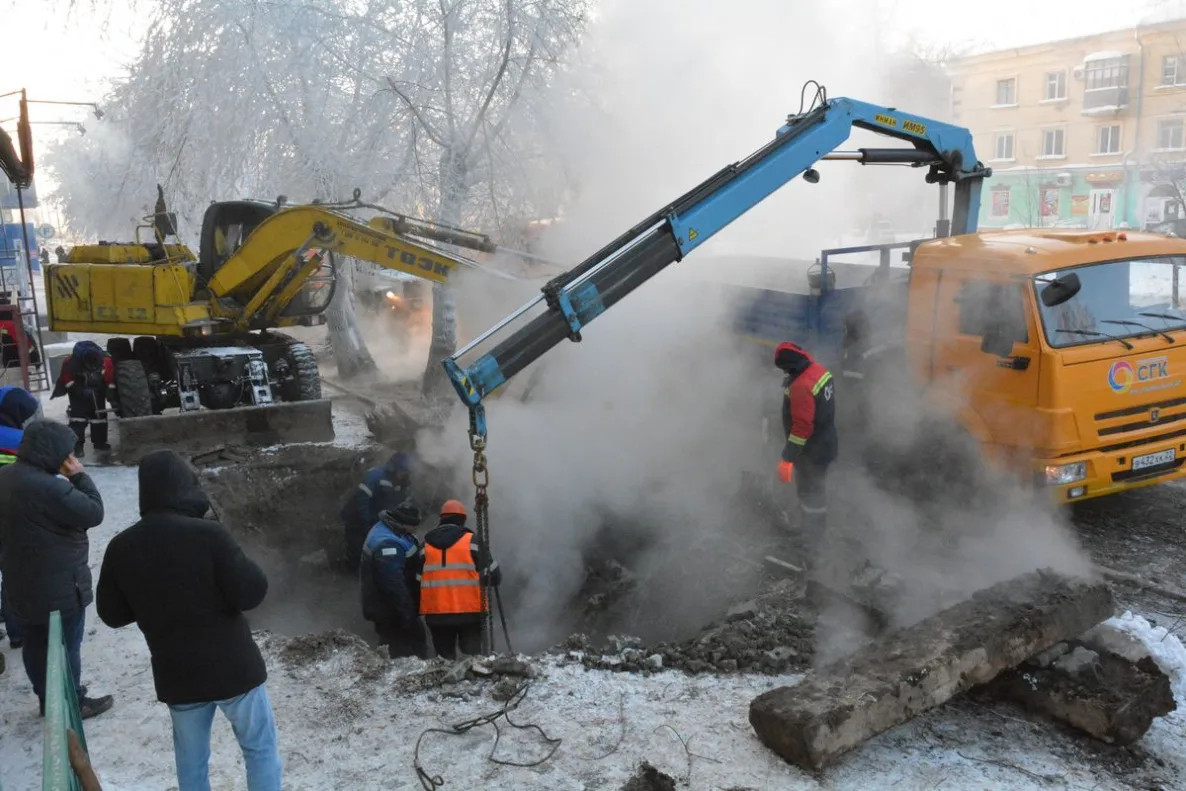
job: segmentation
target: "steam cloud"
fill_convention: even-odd
[[[516,640],[526,649],[554,642],[569,624],[571,603],[584,581],[586,555],[612,540],[619,560],[642,578],[646,609],[669,633],[695,629],[756,580],[762,569],[744,558],[769,527],[771,514],[738,497],[741,474],[749,469],[771,480],[778,446],[763,435],[763,418],[772,418],[776,435],[779,378],[765,352],[755,354],[730,334],[731,302],[713,280],[746,278],[739,266],[715,274],[694,259],[671,267],[596,322],[580,345],[564,344],[547,355],[528,403],[517,400],[535,369],[521,373],[502,399],[489,401],[492,546],[509,576],[506,591]],[[609,3],[593,28],[587,64],[568,75],[573,87],[595,87],[602,106],[598,114],[566,112],[554,121],[582,190],[563,223],[544,236],[545,256],[574,264],[667,201],[768,140],[787,113],[798,110],[800,84],[819,78],[834,94],[894,102],[865,61],[844,56],[851,48],[859,8],[806,7],[765,0],[730,6],[703,5],[692,15],[676,0]],[[927,614],[953,592],[964,594],[1041,565],[1082,573],[1088,567],[1061,517],[1023,495],[1015,483],[983,477],[979,512],[944,477],[932,481],[928,491],[875,476],[859,465],[842,464],[831,478],[830,557],[843,561],[865,555],[904,580],[906,595],[898,619],[907,622]],[[853,165],[824,163],[821,185],[795,183],[741,219],[706,250],[811,258],[880,207],[893,206],[906,229],[923,233],[933,225],[937,198],[917,171],[894,169],[879,175]],[[889,391],[877,404],[879,427],[870,436],[841,435],[846,461],[862,461],[866,442],[905,449],[942,435],[907,404]],[[418,445],[428,461],[456,470],[456,493],[471,493],[465,416],[458,410],[445,434],[420,436]],[[471,279],[458,304],[470,337],[532,293],[531,288],[494,290]],[[785,486],[775,490],[781,507],[794,515],[794,495]],[[964,444],[963,462],[976,463],[976,449]]]

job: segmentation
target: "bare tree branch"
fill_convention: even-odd
[[[413,114],[420,126],[435,144],[444,147],[448,145],[440,134],[405,93],[401,90],[393,79],[389,77],[387,80],[389,87]]]

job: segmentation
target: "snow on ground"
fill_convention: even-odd
[[[675,777],[690,776],[689,789],[820,788],[819,781],[781,761],[759,744],[746,718],[749,699],[777,684],[794,684],[795,677],[738,676],[718,677],[665,672],[646,677],[589,670],[555,657],[537,661],[542,673],[513,717],[516,723],[536,723],[562,743],[553,757],[534,768],[500,766],[488,761],[494,730],[487,725],[462,736],[429,734],[421,747],[426,771],[443,776],[448,788],[539,789],[618,789],[643,759]],[[488,680],[407,692],[413,676],[436,665],[409,659],[384,665],[359,645],[299,638],[294,641],[260,633],[270,669],[269,689],[276,708],[289,790],[420,788],[412,767],[414,747],[421,732],[497,710]],[[958,701],[869,742],[827,773],[823,787],[838,789],[1033,788],[1051,787],[1117,789],[1130,787],[1089,757],[1083,740],[1051,725],[1029,722],[1015,710]],[[155,701],[147,647],[134,627],[114,632],[97,621],[92,608],[83,652],[84,678],[94,694],[114,694],[115,708],[85,725],[93,759],[107,791],[156,791],[174,787],[169,718],[165,707]],[[9,670],[0,677],[0,780],[7,791],[28,791],[40,786],[42,722],[18,657],[4,643]],[[92,532],[91,562],[96,574],[106,542],[137,517],[136,470],[109,466],[92,471],[108,507],[106,521]],[[1173,676],[1178,706],[1186,706],[1186,651],[1176,637],[1127,613],[1115,622],[1140,637]],[[1142,744],[1171,778],[1186,778],[1186,717],[1180,712],[1158,721]],[[226,791],[245,789],[241,760],[228,724],[216,719],[212,767],[213,787]],[[544,756],[548,749],[533,732],[511,729],[503,723],[497,757],[527,763]]]

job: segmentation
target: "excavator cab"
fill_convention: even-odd
[[[279,211],[276,204],[257,201],[212,202],[204,214],[197,275],[197,290],[199,294],[205,291],[207,285],[231,256],[243,245],[256,228]],[[307,260],[314,256],[320,257],[321,265],[303,284],[300,291],[279,314],[283,317],[289,318],[321,314],[327,307],[334,291],[336,269],[332,254],[318,249],[310,249],[303,254]]]
[[[228,201],[212,203],[205,212],[202,227],[197,278],[199,291],[204,291],[210,281],[222,266],[241,245],[256,227],[276,213],[276,205],[253,201]]]

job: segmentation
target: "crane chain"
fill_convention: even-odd
[[[476,532],[481,549],[479,557],[483,574],[490,566],[493,555],[490,547],[488,501],[487,489],[489,478],[487,463],[484,451],[485,441],[483,437],[471,433],[471,444],[474,454],[472,477],[476,489],[474,509],[476,521]],[[481,587],[482,622],[482,653],[491,653],[493,649],[492,620],[492,611],[490,599],[490,587],[487,583]]]

